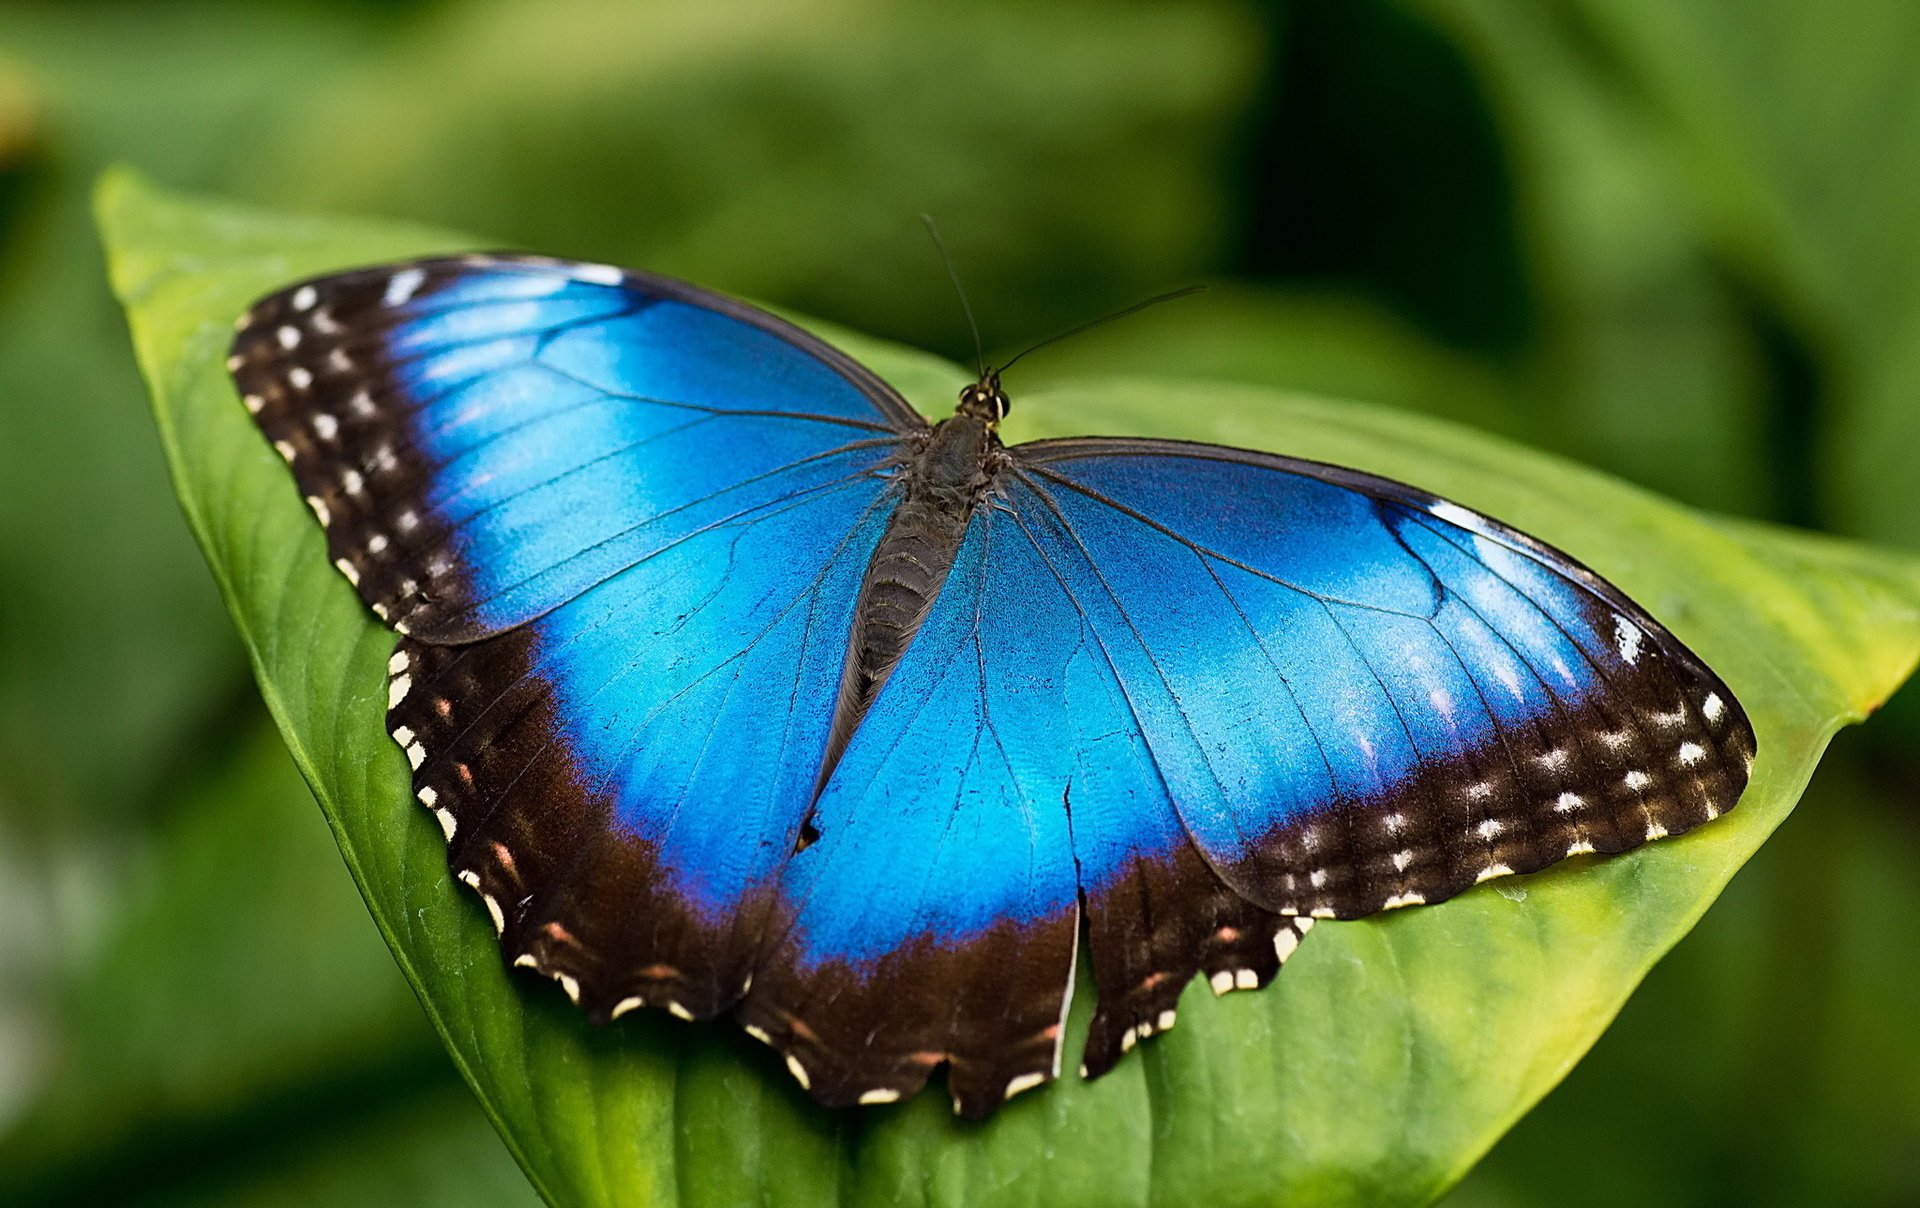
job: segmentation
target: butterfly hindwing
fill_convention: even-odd
[[[1062,1027],[1083,911],[1099,1001],[1084,1059],[1090,1073],[1102,1072],[1138,1039],[1171,1025],[1175,999],[1195,973],[1204,972],[1218,989],[1253,987],[1269,979],[1301,935],[1301,924],[1261,909],[1228,888],[1192,847],[1158,778],[1149,746],[1094,632],[1009,499],[975,514],[938,601],[829,779],[814,815],[818,840],[791,860],[781,882],[787,925],[741,1009],[743,1020],[787,1055],[797,1074],[826,1102],[849,1103],[911,1095],[943,1061],[956,1108],[975,1118],[1058,1073],[1064,1055]]]

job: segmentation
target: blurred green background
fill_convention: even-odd
[[[101,167],[128,160],[164,182],[295,208],[392,214],[488,233],[502,243],[648,266],[966,359],[966,332],[916,213],[939,216],[994,348],[1005,350],[1151,292],[1204,279],[1216,288],[1024,362],[1011,388],[1096,370],[1223,377],[1396,404],[1511,434],[1699,506],[1920,548],[1920,119],[1920,5],[1898,0],[1369,0],[883,4],[867,0],[749,0],[725,5],[549,0],[0,3],[0,1203],[529,1205],[533,1197],[447,1062],[357,899],[321,819],[264,717],[210,580],[180,521],[87,216],[87,189]],[[1454,1191],[1449,1206],[1920,1204],[1920,952],[1907,917],[1920,892],[1920,702],[1911,691],[1869,730],[1842,736],[1802,806],[1645,986],[1593,1054]]]

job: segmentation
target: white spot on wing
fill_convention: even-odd
[[[329,413],[321,412],[313,415],[312,424],[315,431],[322,439],[331,441],[336,437],[339,428],[338,419]]]
[[[785,1063],[795,1079],[803,1089],[810,1089],[810,1078],[805,1068],[794,1055],[786,1055]]]
[[[1636,664],[1640,656],[1644,635],[1641,630],[1624,616],[1616,615],[1615,638],[1617,649],[1622,659],[1630,665]]]
[[[1234,989],[1235,978],[1233,973],[1225,970],[1220,970],[1212,974],[1209,979],[1209,985],[1213,993],[1218,997]]]
[[[1513,874],[1513,870],[1505,864],[1493,864],[1482,870],[1476,877],[1476,883],[1482,883],[1492,879]]]
[[[1708,722],[1717,722],[1724,713],[1724,703],[1721,697],[1716,693],[1710,693],[1703,702],[1702,709],[1703,714]]]
[[[302,366],[295,366],[289,369],[287,376],[289,381],[296,389],[305,390],[311,386],[312,380],[312,373]]]
[[[1005,1089],[1005,1098],[1010,1099],[1018,1094],[1043,1084],[1047,1079],[1047,1074],[1040,1072],[1032,1072],[1012,1078]]]
[[[457,827],[455,818],[450,812],[444,809],[435,809],[433,813],[442,830],[446,841],[450,842],[454,839]]]
[[[1415,892],[1408,892],[1394,895],[1386,900],[1382,906],[1383,911],[1424,904],[1426,900],[1423,895]]]
[[[348,580],[351,584],[358,586],[360,579],[359,571],[345,558],[335,560],[335,566]]]
[[[1630,770],[1624,778],[1624,783],[1629,789],[1640,790],[1651,784],[1651,778],[1642,771],[1638,770]]]
[[[298,329],[290,325],[283,325],[277,331],[276,336],[282,348],[291,351],[297,347],[301,339],[301,334]]]
[[[1690,765],[1698,763],[1704,759],[1706,752],[1702,746],[1692,742],[1683,742],[1678,749],[1678,758],[1682,764]]]
[[[610,1019],[617,1019],[633,1010],[637,1009],[644,1005],[643,1000],[638,997],[628,997],[617,1003],[610,1012]]]
[[[1275,934],[1273,942],[1277,958],[1283,963],[1296,951],[1300,941],[1292,927],[1282,926]]]
[[[876,1088],[863,1092],[859,1097],[858,1102],[863,1105],[881,1105],[896,1102],[901,1098],[901,1092],[893,1088]],[[1009,1095],[1016,1093],[1009,1084]]]
[[[1241,969],[1234,972],[1234,985],[1236,989],[1243,990],[1257,989],[1259,983],[1257,973],[1251,969]],[[1170,1027],[1171,1023],[1164,1025]]]
[[[388,306],[399,306],[409,300],[417,291],[425,280],[425,272],[417,268],[401,271],[390,278],[383,296],[383,303]]]
[[[1441,500],[1430,506],[1428,510],[1434,516],[1454,525],[1471,530],[1479,528],[1482,522],[1478,516],[1466,509],[1449,501]]]
[[[315,496],[308,496],[305,501],[316,517],[324,527],[330,523],[330,511],[323,500]]]
[[[687,1021],[694,1021],[694,1014],[679,1001],[668,1001],[665,1005],[668,1012],[677,1018]]]
[[[293,309],[303,311],[311,309],[317,301],[317,292],[312,285],[305,285],[295,291],[290,300]]]
[[[396,707],[407,695],[411,686],[410,676],[403,674],[391,679],[389,687],[389,709]]]
[[[625,273],[617,267],[601,264],[579,264],[572,267],[571,275],[578,280],[594,284],[613,286],[621,284],[625,279]]]

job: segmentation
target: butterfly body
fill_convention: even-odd
[[[990,372],[964,390],[955,415],[931,425],[880,379],[810,335],[754,308],[667,278],[533,257],[473,256],[378,267],[297,284],[262,301],[242,320],[229,363],[242,396],[327,532],[329,554],[375,613],[402,635],[391,665],[388,723],[461,882],[481,895],[510,965],[549,976],[598,1021],[650,1006],[695,1020],[730,1013],[823,1104],[884,1103],[915,1093],[941,1065],[957,1109],[976,1118],[1060,1073],[1074,967],[1085,960],[1098,990],[1080,1066],[1097,1077],[1142,1039],[1174,1025],[1180,991],[1197,975],[1219,993],[1269,982],[1315,921],[1440,902],[1483,881],[1685,832],[1735,805],[1754,757],[1754,735],[1730,690],[1646,611],[1574,559],[1494,520],[1399,482],[1272,454],[1163,440],[1097,437],[1002,445],[1007,396]]]

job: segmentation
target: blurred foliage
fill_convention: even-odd
[[[1008,349],[1156,289],[1203,277],[1231,284],[1022,363],[1025,387],[1105,370],[1208,376],[1389,402],[1505,432],[1694,503],[1919,547],[1920,486],[1903,461],[1920,442],[1920,225],[1911,212],[1920,160],[1920,10],[1902,0],[1230,0],[1183,6],[1088,0],[909,6],[835,0],[720,6],[483,0],[0,0],[0,912],[0,1156],[52,1201],[142,1179],[133,1202],[426,1202],[484,1191],[503,1158],[442,1075],[420,1067],[385,1090],[302,1073],[332,1051],[349,1082],[421,1040],[329,1029],[268,1012],[257,1036],[288,1025],[289,1061],[209,1064],[197,1089],[195,1047],[79,1078],[103,1098],[49,1088],[92,1045],[117,993],[152,1014],[129,1035],[206,1035],[193,1021],[247,987],[240,973],[193,1001],[191,959],[176,960],[169,993],[135,994],[116,965],[177,858],[216,781],[313,818],[302,790],[235,771],[261,727],[229,625],[178,517],[85,216],[85,188],[107,162],[130,159],[165,181],[278,203],[440,220],[545,249],[643,263],[962,357],[963,327],[913,214],[940,217],[996,348]],[[1803,808],[1654,978],[1592,1057],[1457,1192],[1461,1204],[1589,1202],[1915,1202],[1916,960],[1895,929],[1914,871],[1920,696],[1911,692],[1834,758]],[[271,934],[237,927],[220,960],[232,970],[284,966]],[[338,878],[338,856],[314,827],[292,885]],[[147,1126],[180,1142],[193,1168],[154,1166]],[[52,1139],[56,1099],[75,1122],[100,1112],[101,1133]],[[214,857],[192,880],[245,882],[240,860]],[[5,1131],[16,1116],[50,1140],[38,1157]]]

